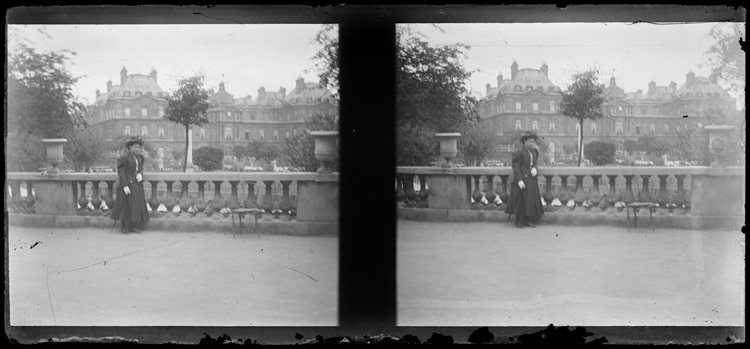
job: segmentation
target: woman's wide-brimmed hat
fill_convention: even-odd
[[[527,131],[523,133],[520,138],[520,142],[523,143],[528,139],[532,138],[536,141],[538,138],[535,132],[531,131]]]
[[[143,146],[143,142],[139,134],[128,139],[125,144],[126,148],[130,148],[131,146],[135,144],[140,144],[138,145]]]

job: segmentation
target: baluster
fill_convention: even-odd
[[[585,175],[573,175],[576,179],[576,184],[574,198],[575,205],[574,210],[581,210],[583,203],[587,198],[582,186]]]
[[[640,193],[639,194],[639,202],[651,202],[651,200],[649,188],[649,180],[651,176],[652,175],[641,175],[642,181],[642,189]]]
[[[167,210],[167,217],[171,217],[175,216],[173,209],[177,202],[174,198],[173,195],[173,185],[174,181],[164,181],[166,184],[166,190],[167,190],[165,195],[166,201],[165,199],[164,205]]]
[[[404,185],[403,175],[397,174],[396,177],[396,206],[400,208],[401,207],[405,207],[405,203],[406,197],[405,191],[403,187]]]
[[[246,183],[248,187],[248,193],[244,202],[244,207],[247,208],[256,208],[257,206],[257,198],[255,194],[255,181],[246,181]]]
[[[272,187],[275,181],[271,180],[272,181],[263,181],[265,185],[265,196],[263,200],[263,207],[265,214],[263,218],[265,220],[272,220],[273,214],[274,204],[272,196]]]
[[[282,180],[280,182],[282,186],[282,198],[279,203],[279,208],[282,214],[281,220],[286,221],[291,220],[291,215],[292,203],[289,196],[289,192],[290,186],[292,182],[291,180]]]
[[[179,202],[180,214],[187,213],[188,209],[192,206],[192,201],[189,195],[188,190],[189,183],[191,182],[189,179],[181,181],[181,196]]]
[[[599,180],[600,182],[601,175],[593,175],[591,176],[593,181],[591,194],[589,195],[589,199],[591,202],[592,208],[599,206],[602,199],[602,196],[600,192],[599,185]],[[602,211],[607,207],[603,206]]]
[[[207,181],[203,180],[196,181],[196,182],[198,186],[198,196],[196,200],[195,201],[195,205],[197,210],[196,214],[201,213],[205,214],[206,207],[208,206],[207,200],[205,198],[205,185]]]
[[[634,202],[634,196],[632,190],[632,180],[634,176],[635,175],[623,175],[626,181],[626,187],[625,192],[623,196],[623,201],[626,205],[627,204]]]
[[[560,175],[561,181],[561,192],[559,196],[559,199],[561,203],[563,210],[560,211],[562,212],[566,212],[567,205],[571,198],[568,187],[567,182],[568,176],[570,175]]]
[[[222,219],[221,215],[219,214],[221,210],[224,206],[224,201],[221,195],[221,186],[223,182],[224,181],[220,180],[213,181],[215,189],[214,196],[212,202],[211,209],[212,207],[213,211],[212,217],[216,219]]]
[[[474,181],[474,190],[471,196],[473,198],[474,202],[472,205],[471,209],[474,210],[482,210],[484,207],[482,202],[481,201],[484,195],[480,189],[480,179],[481,175],[473,175]]]
[[[683,215],[687,213],[683,205],[687,202],[687,198],[684,191],[683,184],[684,178],[686,177],[685,173],[680,175],[674,175],[677,180],[677,191],[674,197],[674,202],[677,206],[677,210],[678,214]]]
[[[99,192],[99,187],[100,181],[92,181],[92,198],[91,202],[94,208],[93,212],[90,214],[93,216],[100,216],[102,215],[101,206],[102,201]]]
[[[496,196],[494,190],[494,175],[486,175],[487,181],[485,188],[485,197],[488,203],[485,207],[485,210],[497,210],[497,205],[495,204],[495,200]]]
[[[553,210],[552,205],[552,201],[554,200],[555,196],[553,192],[553,186],[552,182],[554,175],[544,175],[546,181],[545,184],[546,188],[544,198],[546,205],[546,209],[547,211],[551,211]]]
[[[108,211],[112,209],[114,205],[114,185],[115,181],[106,181],[107,185],[107,198],[105,199],[105,203],[107,207]]]
[[[411,207],[409,208],[417,207],[417,203],[415,202],[416,196],[416,192],[414,188],[414,174],[405,174],[404,177],[404,187],[405,195],[407,199],[406,207]]]
[[[509,175],[498,175],[501,179],[501,188],[498,192],[498,196],[501,201],[501,206],[507,204],[508,198],[509,197],[508,190],[507,182]]]
[[[78,204],[80,205],[80,209],[79,210],[78,215],[88,216],[91,214],[88,210],[88,205],[89,201],[86,197],[86,185],[87,181],[79,181],[80,189],[80,196],[78,200]]]
[[[428,202],[428,198],[429,196],[427,188],[427,184],[426,179],[427,175],[423,174],[419,174],[421,175],[418,175],[420,182],[420,190],[417,197],[419,202],[418,205],[419,208],[427,208],[429,207]]]
[[[607,194],[606,201],[609,207],[609,213],[614,213],[614,207],[618,200],[617,196],[616,187],[616,179],[618,175],[607,175],[609,180],[608,182],[609,190]]]
[[[29,180],[25,181],[27,189],[27,194],[23,204],[25,206],[24,208],[26,213],[35,213],[35,209],[34,205],[35,203],[35,199],[33,191],[33,182]]]
[[[659,185],[660,185],[659,193],[657,197],[657,203],[660,205],[656,213],[660,215],[665,215],[667,212],[667,208],[666,206],[669,200],[667,193],[667,182],[669,175],[657,175],[660,181]]]
[[[149,203],[151,210],[151,217],[159,217],[160,213],[158,212],[158,208],[160,205],[160,201],[158,197],[158,186],[159,180],[151,180],[151,197]]]
[[[228,201],[227,202],[227,207],[232,210],[236,210],[236,209],[240,208],[240,204],[238,198],[237,186],[239,182],[240,181],[229,181],[231,188],[231,195]]]
[[[20,191],[21,185],[21,181],[13,180],[15,181],[11,181],[12,201],[13,206],[15,212],[24,212],[23,207],[24,199]]]

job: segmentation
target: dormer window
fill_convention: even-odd
[[[151,96],[150,97],[152,96],[152,92],[150,91],[148,91],[146,92],[147,96]]]
[[[140,96],[143,94],[139,91],[136,91],[135,94],[135,96]]]
[[[527,85],[526,88],[527,91],[529,91],[533,90],[533,86],[529,85]]]
[[[515,85],[514,88],[515,90],[520,91],[522,90],[522,87],[519,85]]]
[[[543,86],[537,86],[537,90],[542,91],[543,91]]]
[[[697,92],[697,97],[702,97],[702,92]]]
[[[312,101],[312,98],[306,98],[306,102],[309,103],[313,102]]]
[[[124,91],[124,96],[128,97],[132,95],[131,94],[130,91]]]

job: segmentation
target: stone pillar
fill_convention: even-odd
[[[467,176],[448,174],[436,174],[430,176],[430,208],[435,209],[466,210],[470,210],[471,196],[470,198],[471,188],[471,183]]]
[[[339,218],[339,183],[335,181],[328,182],[309,180],[299,180],[297,183],[297,222],[338,222]]]
[[[745,182],[744,167],[733,173],[721,173],[722,171],[714,171],[719,173],[711,174],[691,175],[691,215],[699,217],[697,229],[709,226],[714,227],[718,226],[726,228],[738,229],[743,226],[745,215]]]
[[[35,210],[36,214],[47,215],[64,215],[75,216],[77,213],[77,199],[74,187],[76,183],[71,181],[49,180],[35,182],[35,190],[37,194],[35,200]]]

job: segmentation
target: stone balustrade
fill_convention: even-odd
[[[549,167],[540,166],[538,177],[541,199],[551,221],[585,225],[586,219],[574,215],[580,212],[590,216],[611,215],[626,215],[620,203],[649,202],[658,204],[654,215],[661,216],[684,216],[688,219],[666,219],[671,222],[682,221],[677,226],[688,228],[724,226],[727,221],[735,224],[744,218],[745,167],[727,167],[723,168],[701,167]],[[441,219],[460,216],[462,220],[469,219],[497,219],[498,215],[505,217],[503,204],[508,200],[512,167],[462,167],[450,168],[428,167],[398,167],[396,182],[397,204],[404,210],[399,210],[399,215],[404,218]],[[483,214],[457,213],[461,211],[495,211],[494,215]],[[440,211],[427,214],[408,212],[410,209]],[[606,221],[601,219],[591,220],[600,223]],[[573,214],[572,218],[563,218],[567,214]]]
[[[325,174],[317,173],[235,173],[208,172],[204,173],[148,173],[144,175],[144,188],[152,219],[193,221],[212,220],[232,220],[226,209],[257,208],[262,210],[261,222],[322,223],[328,226],[329,230],[335,230],[338,223],[338,173]],[[109,217],[109,213],[102,210],[115,204],[117,173],[62,173],[50,175],[31,173],[8,173],[6,182],[11,192],[9,206],[12,213],[40,216],[64,217],[68,216]],[[221,187],[229,184],[231,195],[222,195]],[[207,182],[214,187],[214,194],[206,193]],[[20,190],[22,181],[25,185],[27,195],[23,197]],[[273,187],[280,188],[280,195],[273,195]],[[159,187],[165,188],[165,195],[159,196]],[[191,195],[188,189],[196,186],[198,190]],[[296,195],[289,195],[293,186],[296,190]],[[166,212],[159,212],[158,207],[166,207]],[[181,192],[174,190],[178,184]]]

